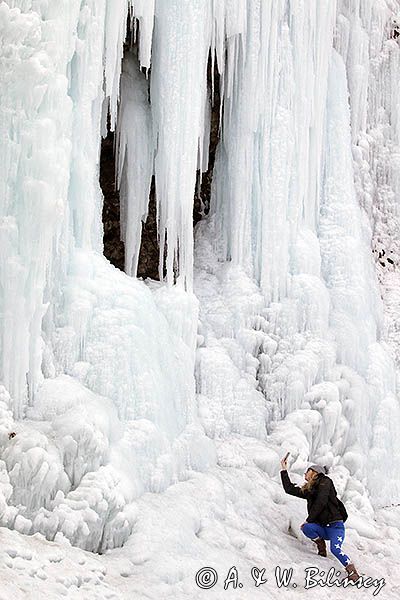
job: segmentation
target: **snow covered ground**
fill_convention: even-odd
[[[362,573],[372,578],[369,588],[348,591],[339,587],[305,588],[306,569],[313,566],[324,572],[339,565],[333,556],[323,558],[316,555],[314,545],[300,533],[299,526],[304,520],[304,503],[285,495],[276,479],[256,464],[269,465],[270,457],[263,444],[237,434],[227,444],[219,444],[220,453],[235,457],[235,466],[218,466],[204,474],[195,473],[186,481],[172,485],[162,494],[146,493],[137,501],[138,514],[133,533],[123,548],[108,551],[101,556],[72,547],[64,541],[49,542],[39,534],[25,536],[1,527],[0,571],[2,584],[1,597],[30,598],[141,598],[222,598],[231,596],[242,599],[267,597],[278,598],[284,593],[277,585],[275,578],[276,565],[293,570],[293,580],[298,587],[289,586],[284,592],[291,598],[338,598],[351,592],[362,598],[373,597],[392,599],[398,598],[400,582],[396,569],[400,536],[398,527],[399,509],[377,511],[375,519],[349,517],[344,547]],[[196,572],[205,567],[212,567],[218,573],[218,581],[212,589],[199,589],[195,581]],[[224,590],[224,581],[233,565],[238,569],[238,581],[244,586]],[[267,581],[257,588],[250,574],[253,567],[265,570],[262,579]],[[341,575],[334,575],[332,579],[343,580],[343,570],[339,569]],[[378,588],[383,577],[385,586]]]
[[[217,598],[303,597],[336,599],[348,593],[392,599],[399,595],[400,489],[399,318],[400,48],[397,36],[399,0],[220,0],[112,0],[9,0],[0,2],[0,219],[0,598]],[[290,471],[297,484],[310,461],[325,464],[349,512],[344,548],[368,582],[353,593],[336,586],[305,587],[305,568],[344,573],[335,557],[320,558],[299,528],[306,515],[305,503],[283,493],[279,459],[290,450]],[[126,243],[126,273],[119,272],[102,255],[101,195],[98,178],[101,133],[105,132],[107,111],[117,132],[119,180],[122,194],[122,235]],[[214,171],[210,214],[192,230],[195,171],[207,169],[210,107],[206,73],[210,48],[221,76],[221,134]],[[167,241],[165,283],[135,279],[142,221],[146,218],[148,189],[155,173],[160,240],[160,273]],[[125,60],[119,89],[124,38],[129,14],[139,22],[138,49]],[[284,593],[275,580],[276,566],[295,570]],[[237,569],[238,580],[224,590],[224,580]],[[150,87],[143,71],[151,66]]]

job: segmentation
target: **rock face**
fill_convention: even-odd
[[[114,150],[114,133],[110,132],[106,138],[102,140],[102,145],[100,165],[100,184],[103,192],[104,200],[103,208],[104,246],[104,254],[116,268],[124,271],[124,244],[120,238],[120,213],[119,194],[116,188],[116,176]]]
[[[120,203],[119,192],[116,187],[116,171],[114,147],[114,132],[109,132],[107,137],[102,142],[102,146],[100,166],[100,182],[104,198],[103,210],[104,244],[104,254],[112,264],[120,270],[124,270],[125,262],[125,248],[124,243],[120,238]],[[153,177],[149,203],[149,213],[146,223],[142,225],[142,237],[137,276],[143,278],[149,277],[158,281],[159,248],[156,217],[155,186]]]
[[[198,172],[198,177],[194,202],[193,219],[194,226],[201,220],[202,216],[208,214],[210,207],[213,173],[217,146],[219,141],[220,127],[220,109],[221,105],[220,88],[220,78],[216,64],[214,66],[214,88],[212,91],[212,71],[211,60],[209,59],[208,64],[207,77],[211,100],[210,133],[209,157],[208,170],[202,176],[200,185],[200,172]]]
[[[141,246],[139,258],[137,276],[143,278],[147,278],[148,277],[155,280],[159,280],[159,243],[157,231],[156,199],[155,194],[155,182],[153,177],[150,194],[148,217],[145,224],[142,224],[142,233]]]

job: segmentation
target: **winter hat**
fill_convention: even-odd
[[[318,473],[322,473],[325,474],[326,472],[326,471],[325,467],[318,465],[314,465],[316,464],[309,466],[308,469],[312,469],[314,471]]]

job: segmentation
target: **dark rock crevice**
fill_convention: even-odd
[[[114,133],[109,131],[107,137],[102,140],[101,148],[100,169],[100,184],[104,197],[102,217],[103,221],[104,235],[103,239],[104,247],[104,255],[113,265],[121,270],[124,270],[124,244],[120,237],[120,205],[119,194],[116,184],[116,171],[114,145]]]
[[[198,170],[196,190],[194,201],[193,218],[194,227],[200,221],[202,217],[208,214],[210,208],[211,194],[211,187],[215,162],[216,151],[220,137],[220,112],[221,108],[220,77],[215,59],[213,66],[210,52],[208,63],[207,76],[209,95],[211,104],[209,157],[208,168],[206,172],[201,174]]]

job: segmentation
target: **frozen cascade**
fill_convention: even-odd
[[[94,249],[102,252],[101,193],[98,182],[99,130],[102,115],[103,91],[103,53],[105,57],[106,88],[112,106],[116,105],[119,91],[115,86],[114,78],[119,82],[120,64],[116,57],[122,55],[123,37],[121,31],[125,32],[127,3],[121,2],[122,15],[116,11],[107,18],[105,1],[95,2],[91,0],[66,2],[60,7],[56,2],[16,1],[1,4],[2,35],[5,45],[13,43],[13,52],[8,52],[2,75],[2,96],[3,116],[10,115],[11,128],[3,117],[2,125],[5,142],[2,148],[2,161],[7,171],[2,181],[3,223],[2,234],[6,250],[2,271],[7,284],[2,298],[7,326],[2,327],[2,379],[14,398],[14,411],[21,416],[26,397],[28,377],[28,395],[32,399],[41,379],[42,341],[40,323],[46,312],[54,310],[51,300],[56,297],[66,273],[68,260],[74,246]],[[138,16],[146,25],[147,37],[141,38],[141,54],[145,66],[149,66],[149,42],[152,22],[151,3],[137,2]],[[31,94],[23,94],[28,80]],[[33,223],[30,218],[34,201],[35,219]],[[16,202],[18,195],[23,198],[23,205]],[[18,347],[18,359],[14,353]],[[112,62],[113,69],[106,66]]]
[[[152,552],[180,556],[193,541],[212,545],[218,536],[236,555],[247,545],[222,524],[227,514],[247,518],[261,498],[279,524],[278,457],[290,448],[297,476],[311,459],[328,465],[350,510],[355,535],[363,537],[362,519],[374,519],[380,507],[398,501],[400,495],[398,370],[387,342],[396,314],[395,306],[382,305],[370,241],[385,244],[391,233],[390,216],[398,220],[399,128],[399,43],[390,37],[391,18],[400,7],[396,0],[277,0],[269,3],[256,0],[133,0],[8,0],[0,4],[1,161],[0,436],[0,523],[11,529],[102,552],[124,544],[140,566]],[[127,273],[118,272],[102,255],[102,197],[98,179],[101,134],[105,134],[108,110],[117,135],[117,154]],[[207,70],[209,51],[221,74],[221,136],[214,173],[210,216],[198,224],[193,245],[193,196],[197,171],[207,170],[210,109]],[[160,276],[167,267],[166,282],[145,282],[135,279],[142,222],[146,217],[151,176],[155,175],[160,243]],[[138,47],[123,55],[127,19],[137,31]],[[181,565],[163,573],[166,582],[180,582]],[[237,501],[238,480],[250,493]],[[164,520],[175,525],[176,535],[166,535]],[[155,523],[161,523],[165,548],[158,548],[160,535]],[[264,549],[261,545],[245,556],[249,560]],[[388,285],[388,278],[378,270],[380,285]],[[7,434],[15,427],[18,435],[10,441]]]
[[[400,192],[400,138],[398,104],[398,91],[400,84],[400,56],[397,42],[391,35],[399,8],[396,2],[380,3],[367,2],[360,4],[343,4],[335,38],[335,46],[343,56],[351,85],[349,89],[352,111],[352,130],[355,179],[358,195],[371,223],[373,235],[372,244],[376,259],[376,265],[385,305],[385,328],[397,361],[399,357],[398,331],[399,325],[395,310],[399,300],[397,291],[398,283],[397,266],[400,253],[399,226],[399,209],[396,200]],[[359,49],[357,53],[353,51],[355,47]],[[355,21],[356,27],[350,26]]]
[[[268,446],[286,430],[285,419],[292,421],[298,410],[297,428],[309,407],[314,425],[295,465],[302,469],[310,454],[334,468],[341,464],[368,489],[375,506],[395,502],[399,494],[399,473],[392,456],[398,456],[394,441],[400,431],[396,370],[384,339],[382,304],[370,249],[372,233],[366,214],[360,210],[354,179],[351,144],[355,128],[365,122],[366,87],[357,64],[359,48],[365,62],[369,48],[354,41],[345,70],[340,57],[332,49],[332,36],[321,36],[321,31],[330,31],[339,45],[344,21],[354,37],[369,40],[368,32],[360,31],[360,15],[368,21],[374,43],[371,52],[379,52],[389,31],[388,21],[395,5],[366,8],[367,3],[343,3],[346,19],[334,3],[277,3],[249,5],[245,48],[228,46],[227,66],[234,65],[230,79],[225,72],[224,102],[225,108],[221,142],[218,152],[209,224],[200,223],[197,234],[195,291],[200,300],[203,345],[198,352],[198,380],[201,413],[209,435],[218,439],[234,432],[265,438],[265,433],[255,426],[267,414]],[[384,441],[382,423],[391,414],[396,437]],[[383,483],[377,473],[380,465],[386,464],[390,474]],[[248,278],[258,281],[263,294],[258,296]],[[355,99],[348,109],[348,82]],[[393,63],[400,49],[391,45]],[[364,502],[354,494],[353,503],[359,506]]]
[[[258,280],[266,296],[276,301],[287,292],[287,272],[291,249],[298,235],[299,224],[304,229],[314,229],[318,212],[324,107],[326,100],[327,71],[335,13],[335,3],[293,3],[288,16],[285,2],[266,3],[249,3],[246,34],[241,45],[230,43],[228,48],[223,135],[216,167],[217,171],[214,209],[217,214],[218,238],[224,242],[223,256],[242,266]]]
[[[4,391],[3,443],[7,445],[6,431],[14,427],[10,410],[18,420],[24,415],[15,445],[4,454],[4,477],[13,492],[7,487],[1,523],[25,533],[41,532],[52,539],[58,531],[78,546],[95,551],[122,544],[129,535],[135,519],[134,499],[146,491],[158,491],[187,476],[188,469],[203,469],[214,462],[214,450],[198,422],[195,409],[194,352],[198,306],[193,294],[152,294],[145,285],[114,269],[102,256],[101,195],[98,180],[100,130],[104,130],[103,55],[105,67],[105,88],[111,112],[118,103],[122,48],[128,6],[107,16],[106,2],[67,2],[63,11],[57,3],[19,2],[0,4],[1,36],[10,46],[2,72],[2,161],[6,169],[2,184],[2,285],[2,379],[11,397]],[[151,4],[136,2],[132,8],[144,30],[140,32],[140,61],[148,68],[152,21]],[[31,93],[24,93],[27,80]]]

